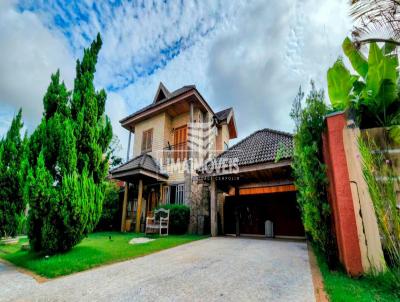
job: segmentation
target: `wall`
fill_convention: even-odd
[[[384,269],[383,255],[376,223],[376,219],[370,199],[368,189],[363,181],[361,167],[359,160],[357,140],[358,133],[350,127],[347,127],[347,120],[344,113],[337,113],[326,117],[326,124],[327,128],[323,136],[323,152],[325,164],[327,165],[327,172],[329,183],[328,190],[334,225],[339,251],[339,257],[347,272],[354,277],[366,272],[373,270],[379,271]]]
[[[149,154],[158,159],[160,156],[160,152],[158,152],[164,148],[164,131],[166,123],[166,113],[162,113],[139,123],[135,127],[134,146],[133,150],[134,152],[133,156],[135,157],[141,155],[141,150],[142,136],[143,132],[149,129],[153,129],[153,133],[152,152]]]

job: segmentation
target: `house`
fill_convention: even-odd
[[[121,227],[122,231],[134,229],[139,232],[144,229],[145,217],[150,215],[157,205],[172,203],[189,205],[191,213],[189,231],[193,233],[229,234],[240,235],[265,235],[266,220],[272,222],[275,236],[290,237],[304,237],[304,232],[296,202],[296,191],[291,173],[291,159],[293,148],[293,138],[291,134],[268,129],[259,130],[229,148],[230,140],[238,137],[233,109],[229,108],[215,113],[195,86],[185,86],[170,93],[161,82],[152,103],[120,121],[121,125],[134,135],[133,158],[110,172],[112,177],[126,182]]]
[[[230,140],[238,137],[233,109],[229,108],[216,113],[199,92],[194,85],[186,86],[171,92],[161,83],[160,83],[152,103],[121,120],[121,124],[130,134],[134,134],[133,153],[132,159],[110,171],[112,178],[126,182],[121,227],[122,231],[133,229],[137,231],[143,230],[145,219],[154,209],[157,205],[168,203],[185,204],[189,206],[191,210],[190,232],[203,233],[209,229],[209,203],[204,192],[206,189],[204,185],[192,180],[196,175],[196,169],[207,160],[216,156],[228,148]]]

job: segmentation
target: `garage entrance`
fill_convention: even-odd
[[[296,202],[296,192],[282,192],[280,193],[262,194],[252,195],[226,196],[224,207],[224,229],[226,234],[257,235],[265,235],[265,222],[268,220],[273,221],[274,237],[304,237],[304,230],[298,208]]]

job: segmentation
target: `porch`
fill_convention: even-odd
[[[151,216],[155,208],[164,201],[163,194],[164,193],[163,186],[168,179],[168,175],[162,172],[156,160],[150,154],[141,154],[122,165],[110,171],[112,178],[125,182],[123,205],[122,204],[121,232],[127,231],[144,232],[146,216]]]

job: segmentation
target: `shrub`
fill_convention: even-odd
[[[336,259],[336,250],[335,241],[331,231],[331,213],[326,191],[327,179],[325,166],[323,162],[322,147],[322,134],[324,130],[324,118],[328,111],[324,101],[324,92],[316,90],[312,82],[312,88],[306,100],[306,107],[301,109],[301,104],[302,92],[300,91],[294,103],[291,115],[297,126],[294,142],[293,169],[295,180],[295,184],[298,190],[297,197],[305,230],[312,240],[326,256],[330,265],[333,265]]]
[[[169,233],[174,234],[183,234],[187,232],[189,224],[190,218],[190,209],[189,207],[185,205],[173,204],[168,204],[166,205],[161,205],[157,208],[163,208],[169,210],[170,210],[169,227]]]
[[[109,182],[105,182],[105,187],[103,207],[101,216],[98,224],[95,230],[107,230],[119,228],[120,218],[121,220],[119,208],[120,210],[119,195],[120,189],[115,182],[107,181]]]

